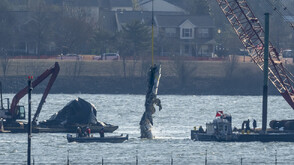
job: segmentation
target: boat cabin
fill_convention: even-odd
[[[229,115],[224,115],[218,118],[214,119],[212,123],[206,123],[206,127],[207,131],[206,130],[207,135],[212,135],[216,134],[225,135],[231,135],[232,133],[232,129],[231,116]]]

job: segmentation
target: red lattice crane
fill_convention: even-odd
[[[264,49],[263,51],[264,43],[264,31],[259,21],[255,16],[249,6],[246,0],[217,0],[218,3],[221,9],[234,29],[239,38],[243,45],[247,50],[254,63],[263,71],[264,59]],[[294,109],[294,94],[293,85],[294,83],[292,79],[293,75],[287,71],[279,57],[278,53],[271,43],[269,43],[269,62],[268,69],[269,71],[268,78],[271,82],[281,94],[291,107]]]

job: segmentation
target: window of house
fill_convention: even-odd
[[[200,28],[199,30],[198,28],[198,33],[200,38],[208,38],[209,36],[209,29],[207,28]]]
[[[192,28],[183,28],[182,31],[182,38],[192,38],[193,36],[192,32]]]
[[[165,28],[165,32],[166,36],[171,37],[175,37],[176,35],[176,28]]]

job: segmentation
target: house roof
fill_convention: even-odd
[[[63,1],[61,0],[45,0],[46,5],[47,4],[54,5],[62,5],[63,3]]]
[[[158,26],[161,27],[177,27],[179,26],[187,20],[188,20],[193,24],[196,26],[203,26],[207,27],[214,26],[214,22],[211,17],[207,15],[208,16],[195,16],[179,15],[175,15],[171,16],[167,15],[159,15],[157,16],[156,17],[156,21]]]
[[[120,24],[129,24],[135,21],[138,21],[143,22],[148,26],[150,25],[151,27],[152,21],[152,16],[151,12],[135,11],[125,11],[121,12],[117,12],[117,17],[119,25]]]
[[[179,7],[167,2],[163,0],[153,0],[153,10],[156,11],[173,12],[186,12],[185,10]],[[139,4],[140,8],[144,11],[152,11],[152,0],[141,0]]]
[[[120,11],[122,12],[117,12],[118,22],[118,23],[122,24],[126,23],[125,24],[131,23],[135,21],[144,21],[145,24],[149,26],[151,26],[152,22],[151,16],[152,18],[152,12],[148,11]],[[170,15],[168,16],[172,17],[176,15],[182,15],[185,13],[177,12],[164,12],[158,11],[160,12],[154,12],[154,17],[156,17],[158,15]]]
[[[65,3],[71,6],[78,6],[82,7],[89,6],[97,7],[100,6],[100,1],[96,0],[64,0],[64,4]]]
[[[27,1],[21,0],[9,0],[8,3],[15,5],[27,5]]]
[[[109,0],[99,0],[99,6],[103,8],[109,8]]]
[[[110,6],[111,7],[132,7],[133,5],[132,4],[132,0],[109,0]]]
[[[115,16],[115,12],[111,11],[101,11],[99,15],[99,23],[100,28],[104,30],[113,32],[117,31],[116,20]]]

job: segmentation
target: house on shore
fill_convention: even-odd
[[[165,44],[161,44],[160,49],[160,54],[164,56],[167,55],[180,55],[204,57],[211,57],[214,55],[216,42],[214,39],[214,35],[215,27],[214,22],[209,15],[205,16],[176,15],[172,16],[168,15],[159,15],[155,17],[156,27],[158,31],[157,38],[161,42],[166,42]]]

